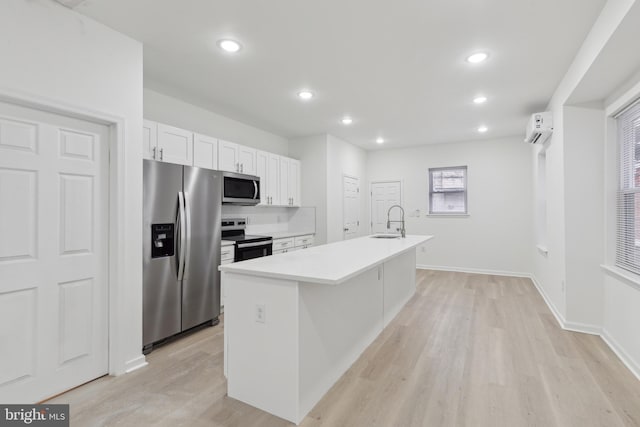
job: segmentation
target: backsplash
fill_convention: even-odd
[[[292,208],[284,207],[270,207],[222,205],[222,218],[234,218],[239,217],[247,219],[247,233],[254,234],[293,231],[296,232],[315,233],[315,207],[309,207]]]

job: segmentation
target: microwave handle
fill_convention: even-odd
[[[258,186],[257,181],[253,180],[254,188],[254,196],[253,198],[254,200],[257,199],[258,195]]]

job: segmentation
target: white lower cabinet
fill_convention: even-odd
[[[221,248],[221,265],[232,263],[234,262],[235,250],[235,246],[232,244],[228,245],[223,245]],[[221,308],[221,312],[224,312],[224,303],[226,292],[223,284],[221,284],[220,301]]]
[[[281,253],[286,252],[290,249],[294,247],[294,238],[292,237],[290,238],[286,238],[274,239],[273,242],[273,254]]]
[[[308,235],[304,235],[286,238],[274,239],[273,242],[273,254],[285,253],[308,248],[314,245],[314,235],[310,234]]]

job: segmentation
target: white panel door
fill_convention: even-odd
[[[246,174],[252,175],[256,175],[256,150],[252,148],[240,145],[238,147],[238,161],[240,164],[240,172]]]
[[[269,205],[277,205],[281,204],[280,183],[281,180],[280,175],[280,156],[276,155],[277,154],[268,153],[267,182],[267,193],[269,197]]]
[[[300,206],[301,202],[300,201],[301,192],[300,194],[300,161],[295,159],[289,159],[289,204],[292,206]]]
[[[256,171],[255,175],[260,178],[260,205],[269,205],[270,200],[268,190],[268,165],[269,153],[262,151],[256,151]]]
[[[157,123],[149,120],[144,120],[143,125],[143,159],[156,159],[157,153]]]
[[[0,403],[26,403],[39,401],[108,373],[107,277],[108,185],[108,152],[109,130],[105,126],[12,105],[0,103],[0,385]]]
[[[218,162],[219,170],[233,172],[239,172],[238,145],[232,142],[222,140],[218,140]]]
[[[399,232],[401,227],[400,223],[391,223],[391,228],[387,230],[387,214],[390,207],[397,204],[401,204],[401,181],[391,181],[389,182],[375,182],[371,184],[371,223],[372,233],[385,233],[390,232],[395,233]],[[390,220],[400,220],[401,216],[400,210],[396,208],[391,213]]]
[[[191,166],[193,165],[193,133],[187,130],[182,129],[162,124],[158,124],[158,150],[156,159],[161,161]]]
[[[359,220],[359,180],[357,177],[343,176],[343,238],[345,240],[357,237],[359,230],[360,221]]]
[[[193,166],[207,169],[218,170],[218,140],[204,135],[194,134],[194,138],[193,145],[194,143]]]

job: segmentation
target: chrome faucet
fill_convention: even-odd
[[[390,229],[392,221],[393,222],[401,222],[402,226],[401,231],[401,237],[404,238],[406,237],[405,224],[405,213],[403,208],[399,205],[393,205],[389,208],[388,212],[387,229]],[[400,208],[402,212],[402,216],[401,221],[394,221],[390,220],[390,214],[391,210],[395,207],[396,207]]]

